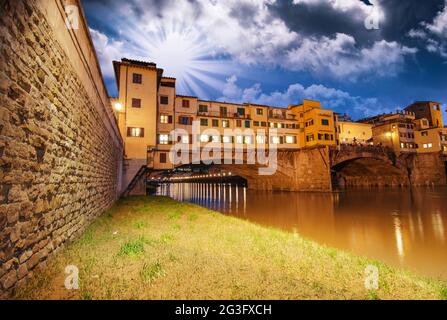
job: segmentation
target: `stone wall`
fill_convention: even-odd
[[[82,11],[80,11],[79,30],[65,28],[64,1],[24,0],[0,0],[2,16],[0,20],[0,297],[7,297],[17,285],[26,281],[36,269],[44,266],[48,258],[68,241],[72,240],[83,231],[88,224],[113,204],[118,197],[121,174],[123,147]]]
[[[446,170],[444,160],[440,154],[440,153],[424,153],[418,154],[414,157],[409,165],[411,169],[411,182],[413,185],[417,185],[421,186],[426,185],[443,185],[447,184]]]

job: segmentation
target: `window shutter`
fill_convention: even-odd
[[[140,137],[144,137],[144,128],[139,128],[141,129],[141,133]]]
[[[170,123],[171,125],[173,118],[172,120],[172,115],[169,115],[168,118],[168,123]]]
[[[130,137],[131,135],[131,127],[128,127],[127,130],[127,136]]]

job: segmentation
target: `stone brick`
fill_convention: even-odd
[[[116,134],[118,129],[113,118],[112,110],[105,109],[109,104],[95,58],[94,49],[89,42],[83,43],[81,47],[91,51],[82,53],[82,57],[74,50],[70,51],[71,57],[66,50],[73,40],[65,28],[54,30],[52,26],[60,24],[62,17],[58,15],[44,15],[41,11],[42,1],[34,0],[5,1],[9,6],[0,26],[0,36],[2,43],[0,50],[0,252],[0,291],[13,288],[18,281],[23,282],[30,277],[37,266],[44,266],[48,256],[59,250],[68,240],[78,236],[87,225],[113,204],[117,197],[118,164],[122,161],[122,142]],[[85,66],[91,70],[75,69],[74,65],[84,65],[84,56],[88,60]],[[66,37],[62,46],[57,40],[61,37]],[[56,2],[45,5],[52,6],[57,11]],[[95,86],[99,88],[100,96],[93,90]],[[75,41],[84,41],[82,37]]]
[[[16,270],[11,270],[10,272],[5,275],[0,279],[0,283],[5,290],[6,290],[12,287],[17,281],[17,274]]]

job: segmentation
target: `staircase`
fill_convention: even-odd
[[[134,189],[137,184],[141,179],[145,179],[149,169],[146,165],[143,165],[137,172],[127,187],[122,194],[121,197],[125,197],[129,195],[132,190]]]

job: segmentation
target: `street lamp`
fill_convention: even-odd
[[[117,111],[121,111],[122,109],[122,104],[118,102],[117,101],[114,105],[114,109]]]

